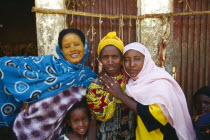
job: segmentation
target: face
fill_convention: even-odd
[[[197,96],[196,99],[196,108],[198,115],[210,112],[210,97],[207,96],[203,94],[201,94]]]
[[[124,55],[124,66],[126,71],[131,77],[135,77],[139,74],[143,67],[144,61],[144,55],[141,53],[135,50],[128,50]]]
[[[89,122],[88,115],[85,109],[83,108],[79,108],[74,110],[70,113],[69,120],[67,121],[68,123],[71,127],[74,133],[80,135],[85,135],[88,128]]]
[[[66,60],[74,64],[79,64],[82,59],[84,56],[84,45],[82,41],[79,36],[73,33],[68,33],[70,34],[67,34],[63,37],[62,42],[62,52]]]
[[[109,46],[104,47],[101,52],[100,56],[100,60],[103,65],[104,68],[106,72],[112,76],[116,76],[120,71],[120,69],[122,65],[122,54],[119,49],[112,45],[107,45]]]

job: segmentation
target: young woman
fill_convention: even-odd
[[[64,29],[59,33],[58,44],[56,50],[60,58],[58,59],[52,55],[33,57],[6,57],[0,58],[0,74],[1,90],[0,94],[2,98],[0,99],[1,115],[0,119],[1,125],[12,126],[18,139],[22,140],[33,139],[52,139],[57,137],[60,133],[61,127],[61,123],[67,111],[86,94],[86,87],[88,87],[91,81],[96,78],[96,74],[92,70],[87,67],[83,66],[84,60],[87,58],[88,52],[87,44],[85,42],[85,36],[79,29]],[[31,103],[31,104],[27,113],[25,109],[19,113],[19,109],[21,108],[23,103]]]
[[[135,125],[133,123],[133,112],[126,107],[121,101],[114,97],[108,92],[102,89],[102,87],[97,79],[95,79],[88,88],[88,92],[86,96],[88,104],[92,114],[98,122],[99,128],[97,132],[97,140],[116,140],[114,139],[126,140],[131,139],[134,135],[134,129]],[[122,52],[124,45],[122,41],[116,36],[116,32],[109,32],[100,42],[98,46],[98,55],[101,62],[103,66],[103,73],[107,73],[107,75],[114,78],[119,83],[121,88],[124,93],[125,89],[125,84],[123,81],[124,75],[122,71]],[[93,130],[93,125],[89,125],[91,126],[90,130]],[[94,120],[91,120],[92,124]],[[94,132],[89,132],[92,133]]]
[[[87,133],[86,133],[88,129],[89,125],[90,118],[90,114],[88,106],[86,102],[86,98],[84,98],[79,102],[78,102],[72,106],[70,110],[68,111],[64,120],[66,124],[66,125],[64,129],[64,134],[59,137],[59,140],[83,140],[87,139]]]
[[[192,125],[191,119],[188,110],[184,94],[177,82],[163,69],[156,66],[154,62],[151,58],[150,54],[146,47],[139,43],[135,42],[128,45],[124,47],[124,67],[127,74],[131,77],[128,82],[126,86],[126,92],[130,97],[124,94],[117,83],[115,79],[111,78],[106,75],[101,76],[100,80],[105,90],[114,96],[119,99],[137,114],[136,140],[145,139],[153,139],[157,140],[166,139],[174,140],[172,139],[187,140],[195,140],[195,134]]]

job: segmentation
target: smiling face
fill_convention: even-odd
[[[131,77],[135,77],[139,74],[143,67],[144,61],[144,55],[138,51],[134,50],[128,50],[124,55],[124,66],[126,71]]]
[[[196,108],[198,115],[204,114],[210,112],[210,97],[203,94],[199,94],[201,95],[197,95],[195,102],[196,102]]]
[[[84,108],[78,108],[74,110],[73,110],[70,114],[69,118],[67,122],[71,128],[74,134],[76,134],[80,136],[81,136],[85,135],[88,128],[89,122],[88,114],[86,109]]]
[[[84,45],[80,37],[77,35],[73,33],[69,33],[65,35],[62,40],[62,52],[66,60],[74,64],[79,64],[80,62],[84,56]]]
[[[106,72],[112,76],[116,76],[120,71],[120,69],[122,65],[122,55],[119,49],[112,45],[107,45],[109,46],[104,47],[101,52],[100,55],[100,60],[103,65],[104,68]]]

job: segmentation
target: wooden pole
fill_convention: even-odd
[[[90,13],[78,11],[69,10],[65,9],[50,9],[42,8],[32,7],[32,12],[47,14],[65,14],[74,15],[90,17],[102,18],[115,19],[120,19],[122,15],[116,15],[100,14]],[[210,14],[210,11],[191,11],[191,12],[173,13],[154,14],[149,14],[137,16],[135,15],[123,15],[123,19],[137,19],[154,18],[170,17],[179,16],[190,16],[197,15]]]

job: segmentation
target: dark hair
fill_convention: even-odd
[[[204,86],[198,90],[193,96],[194,100],[195,100],[197,96],[202,94],[207,96],[210,97],[210,87],[208,86]]]
[[[90,119],[90,115],[91,117],[89,108],[87,104],[86,97],[83,97],[82,100],[74,104],[70,109],[70,111],[69,109],[64,119],[64,124],[68,119],[69,121],[69,117],[72,112],[77,109],[85,109],[86,112],[88,116],[89,121]],[[67,126],[69,125],[65,126],[64,131],[63,129],[64,133],[69,132],[72,130],[71,127],[72,126]]]
[[[58,44],[60,47],[61,49],[62,47],[62,40],[65,35],[71,33],[73,33],[79,36],[81,39],[84,45],[85,43],[85,36],[83,32],[81,30],[72,28],[67,28],[69,29],[63,29],[59,34],[58,40]]]

